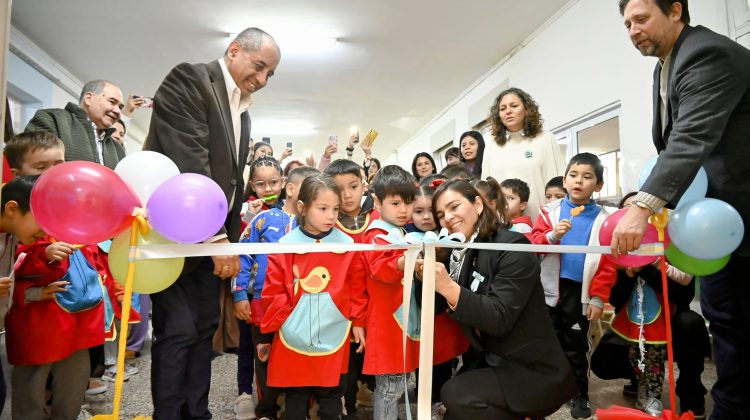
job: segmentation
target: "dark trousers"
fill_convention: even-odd
[[[587,354],[590,349],[589,322],[583,312],[581,300],[582,284],[568,279],[560,279],[559,300],[556,307],[548,308],[554,328],[563,350],[570,364],[577,387],[578,394],[588,398],[588,374],[589,364]]]
[[[360,353],[356,353],[357,348],[359,347],[359,343],[350,343],[350,350],[348,368],[347,373],[342,375],[341,380],[341,386],[344,397],[344,403],[347,411],[347,415],[354,415],[357,411],[357,396],[359,389],[358,382],[362,372],[364,357],[364,352]]]
[[[254,377],[254,349],[252,337],[252,326],[243,320],[238,320],[239,332],[240,330],[239,345],[237,351],[237,373],[238,395],[245,393],[252,396],[252,385]]]
[[[747,277],[750,272],[750,257],[742,257],[732,256],[727,266],[716,274],[701,278],[701,306],[703,314],[710,323],[710,328],[713,338],[713,348],[717,374],[717,380],[711,392],[715,404],[710,418],[714,420],[731,419],[750,419],[750,393],[746,390],[750,389],[750,282]]]
[[[153,330],[154,340],[152,348],[152,370],[151,385],[155,420],[192,419],[211,419],[211,414],[208,409],[208,399],[211,376],[212,337],[218,325],[220,288],[223,280],[213,275],[213,264],[210,257],[202,257],[199,266],[192,272],[181,275],[173,285],[161,292],[152,295]]]
[[[441,389],[446,382],[451,379],[453,372],[453,364],[454,360],[450,360],[441,364],[433,365],[432,370],[432,378],[431,401],[433,403],[441,402]],[[417,380],[417,390],[419,387],[419,369],[417,369],[415,373]]]
[[[441,398],[447,410],[444,420],[464,420],[468,419],[475,420],[512,420],[522,419],[526,417],[508,409],[508,403],[502,391],[496,372],[492,368],[486,367],[458,374],[443,385],[441,392]]]
[[[306,420],[308,412],[308,403],[311,396],[315,398],[319,406],[318,415],[321,420],[339,420],[342,411],[341,396],[341,386],[333,387],[299,387],[285,388],[285,405],[286,409],[284,418],[288,420]]]
[[[258,326],[252,325],[251,327],[252,341],[255,347],[253,352],[255,364],[255,374],[257,383],[258,403],[256,406],[256,415],[258,418],[267,417],[273,419],[277,418],[277,412],[279,408],[277,402],[279,396],[283,390],[282,388],[269,387],[267,383],[268,367],[268,360],[270,355],[271,345],[274,334],[263,334]]]
[[[7,388],[5,380],[3,366],[0,360],[0,415],[2,415],[7,396]]]
[[[704,397],[706,390],[701,381],[701,375],[704,369],[704,359],[710,354],[708,332],[703,318],[698,314],[689,310],[679,310],[672,315],[672,325],[674,356],[680,372],[676,382],[676,393],[680,400],[681,411],[693,410],[704,407]],[[610,330],[602,338],[591,357],[591,369],[599,378],[607,380],[616,379],[624,379],[635,380],[633,368],[628,361],[629,343]]]

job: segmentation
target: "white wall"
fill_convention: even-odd
[[[83,82],[69,72],[17,29],[11,27],[10,36],[10,44],[14,50],[20,53],[9,52],[7,78],[9,93],[20,98],[25,103],[22,125],[25,126],[37,109],[54,108],[64,108],[68,102],[78,103],[80,90],[83,86]],[[126,136],[126,151],[130,153],[141,150],[142,144],[146,134],[135,125],[129,123]]]
[[[545,128],[551,130],[613,103],[621,103],[621,149],[625,164],[623,170],[623,191],[635,189],[637,176],[644,161],[656,153],[651,141],[652,102],[651,95],[651,78],[656,59],[641,56],[630,43],[615,1],[589,0],[573,0],[563,10],[507,57],[460,95],[434,119],[401,147],[398,154],[393,154],[383,161],[409,167],[415,153],[436,149],[430,142],[431,135],[455,120],[455,139],[480,121],[468,121],[469,109],[491,92],[498,93],[506,85],[519,87],[530,93],[540,105]],[[715,0],[691,0],[690,5],[692,24],[705,26],[722,34],[728,33],[724,2]],[[488,144],[484,161],[491,161],[496,148],[492,139],[486,138]],[[492,103],[486,102],[487,112]]]

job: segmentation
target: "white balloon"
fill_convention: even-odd
[[[169,179],[180,174],[178,167],[173,161],[164,155],[151,151],[140,151],[127,156],[119,162],[114,171],[133,189],[141,201],[143,207],[145,206],[153,192],[164,182]]]

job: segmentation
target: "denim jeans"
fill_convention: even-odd
[[[405,388],[405,374],[385,374],[375,376],[376,385],[373,400],[373,415],[375,420],[397,420],[399,412],[398,406],[399,398],[403,395]]]

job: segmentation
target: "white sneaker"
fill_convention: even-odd
[[[116,382],[116,376],[117,370],[115,365],[114,365],[107,368],[102,376],[102,380],[112,382]],[[139,372],[139,370],[136,366],[132,366],[125,363],[124,372],[124,381],[126,381]]]
[[[252,420],[256,419],[255,408],[256,408],[255,403],[252,396],[246,393],[243,393],[236,398],[234,407],[235,417],[236,420]]]
[[[638,386],[638,396],[636,402],[636,408],[640,409],[650,416],[662,418],[663,407],[661,401],[650,395],[646,386]]]

